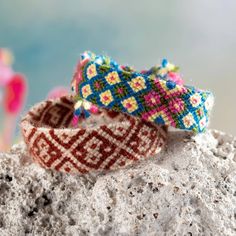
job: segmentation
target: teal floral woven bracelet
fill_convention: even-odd
[[[204,91],[190,86],[183,85],[183,81],[177,72],[178,68],[171,64],[165,58],[160,66],[156,66],[146,71],[137,72],[129,66],[121,66],[109,57],[105,56],[96,55],[90,52],[83,53],[72,82],[72,88],[80,98],[84,99],[98,106],[142,118],[147,121],[153,122],[159,125],[165,125],[174,127],[179,129],[188,130],[196,132],[203,132],[209,124],[209,114],[213,106],[214,100],[212,93],[208,91]]]

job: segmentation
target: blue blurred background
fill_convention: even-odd
[[[236,82],[234,72],[236,61],[236,1],[230,0],[203,0],[193,1],[185,0],[175,1],[167,0],[163,1],[155,0],[140,1],[136,0],[119,1],[103,0],[98,1],[74,0],[42,0],[38,1],[26,0],[0,0],[0,47],[8,47],[15,53],[14,69],[26,74],[29,84],[29,92],[25,111],[35,103],[44,99],[51,88],[57,85],[69,85],[74,68],[78,60],[80,53],[86,50],[91,50],[97,53],[106,53],[121,63],[134,66],[138,69],[148,68],[157,63],[164,57],[180,67],[186,83],[214,91],[216,103],[212,116],[211,127],[231,133],[236,135],[236,124],[235,94]]]

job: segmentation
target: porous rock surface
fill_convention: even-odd
[[[103,174],[80,176],[72,176],[45,170],[30,161],[23,144],[15,145],[9,154],[0,154],[0,235],[58,235],[174,235],[236,235],[236,139],[218,131],[207,131],[206,133],[194,136],[184,132],[169,132],[168,148],[156,157],[125,169]]]

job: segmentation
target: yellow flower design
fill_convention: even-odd
[[[91,93],[92,95],[92,91],[90,85],[88,84],[87,86],[86,84],[83,88],[82,86],[82,90],[81,88],[83,98],[87,98]]]
[[[146,88],[146,86],[144,78],[143,78],[140,76],[137,77],[133,79],[129,82],[128,82],[130,86],[133,90],[133,91],[137,92],[141,90]]]
[[[201,96],[197,93],[195,94],[193,94],[190,98],[190,102],[193,107],[195,107],[199,106],[199,105],[201,102]]]
[[[100,94],[100,101],[106,106],[108,105],[114,100],[110,90],[106,90],[106,91]]]
[[[110,72],[107,76],[105,76],[106,81],[111,85],[118,83],[121,81],[117,72],[116,71],[112,71],[114,72]]]
[[[88,78],[90,79],[96,76],[97,75],[96,66],[93,64],[91,64],[87,69],[86,73]]]
[[[126,108],[129,113],[131,113],[137,109],[138,109],[138,107],[136,99],[133,97],[131,97],[122,101],[122,106],[123,104],[124,108]]]
[[[187,128],[191,127],[194,123],[194,118],[192,114],[190,113],[189,113],[183,118],[183,122],[186,128]]]

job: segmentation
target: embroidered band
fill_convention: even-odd
[[[63,97],[56,100],[48,100],[35,105],[21,121],[21,130],[29,152],[34,160],[39,163],[42,167],[59,171],[73,173],[80,173],[82,174],[93,171],[112,170],[123,167],[156,154],[161,150],[165,143],[166,139],[166,129],[148,122],[144,122],[137,118],[120,113],[109,111],[102,109],[97,113],[92,115],[86,120],[80,117],[79,128],[73,128],[71,125],[74,109],[74,102],[72,97]]]
[[[213,96],[211,92],[207,91],[203,91],[190,86],[184,86],[181,78],[176,72],[178,68],[169,63],[165,58],[160,66],[154,67],[147,71],[137,72],[130,67],[120,66],[114,61],[108,57],[104,56],[97,56],[90,52],[85,52],[82,56],[82,62],[80,62],[78,67],[82,71],[76,71],[72,85],[79,96],[101,107],[124,113],[150,121],[160,125],[166,125],[181,129],[197,132],[201,132],[205,130],[209,122],[209,113],[213,105]]]

